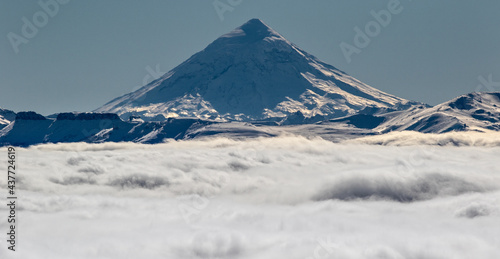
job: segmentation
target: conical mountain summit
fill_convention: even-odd
[[[193,117],[204,119],[250,121],[285,117],[291,114],[300,113],[307,117],[320,116],[327,118],[333,118],[354,114],[368,107],[372,108],[391,109],[408,106],[412,102],[383,92],[367,85],[330,65],[323,62],[294,45],[259,19],[252,19],[229,33],[223,35],[181,64],[158,79],[135,91],[117,98],[100,107],[95,111],[117,113],[122,119],[128,119],[131,115],[140,116],[146,120],[173,117]]]

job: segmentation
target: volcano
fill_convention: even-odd
[[[95,112],[117,113],[122,119],[141,117],[145,120],[160,120],[173,117],[194,117],[200,119],[209,119],[221,121],[250,121],[282,118],[299,113],[306,117],[320,116],[324,118],[335,118],[355,114],[367,108],[375,109],[400,109],[409,107],[413,102],[388,94],[369,86],[309,54],[286,39],[259,19],[252,19],[229,33],[220,37],[184,62],[158,79],[133,92],[126,94],[111,101],[99,108]]]

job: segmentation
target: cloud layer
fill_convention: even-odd
[[[0,258],[472,258],[500,258],[498,234],[500,214],[500,172],[497,161],[500,151],[499,147],[411,146],[389,146],[354,143],[335,144],[321,139],[308,139],[300,137],[280,137],[239,141],[220,138],[191,141],[173,141],[157,145],[122,143],[87,144],[79,143],[41,145],[18,150],[19,183],[19,252],[8,253],[4,239],[0,239]],[[6,193],[6,182],[2,177],[0,192]],[[0,215],[6,215],[6,206],[0,206]],[[6,222],[1,220],[0,229],[6,229]]]
[[[500,146],[500,132],[492,131],[487,133],[477,132],[451,132],[439,134],[423,133],[412,131],[395,131],[386,134],[366,137],[346,141],[344,142],[351,143],[373,144],[380,145],[402,146],[417,145],[427,145],[450,146],[469,146],[492,147],[496,147]]]

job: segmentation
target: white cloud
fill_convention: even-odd
[[[125,143],[86,144],[82,143],[41,145],[18,150],[19,181],[19,250],[13,254],[6,251],[5,239],[0,239],[0,258],[496,258],[500,257],[498,238],[500,213],[500,172],[497,161],[500,151],[499,147],[407,146],[385,146],[354,143],[336,144],[324,140],[290,136],[278,138],[262,138],[243,141],[224,139],[210,139],[191,141],[173,141],[157,145]],[[0,178],[0,192],[5,193],[5,179]],[[0,229],[6,229],[6,220],[0,220]],[[6,216],[5,206],[0,206],[0,214]]]
[[[451,146],[475,146],[496,147],[500,146],[500,132],[492,131],[486,133],[478,132],[451,132],[439,134],[423,133],[412,131],[406,131],[398,132],[394,131],[386,134],[366,137],[349,140],[344,142],[349,143],[374,144],[381,145],[403,146],[416,145],[428,145]]]

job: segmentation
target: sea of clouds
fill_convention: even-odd
[[[7,235],[0,239],[0,258],[273,258],[500,258],[500,171],[499,166],[500,148],[495,136],[473,134],[440,136],[404,133],[399,135],[389,135],[349,140],[344,143],[334,143],[318,138],[311,139],[293,136],[254,139],[242,141],[221,138],[185,141],[172,141],[156,145],[125,143],[86,144],[82,143],[40,145],[17,150],[18,178],[18,243],[16,252],[6,250]],[[6,233],[7,206],[0,206],[0,229]],[[6,194],[6,176],[0,179],[0,193]],[[2,148],[1,164],[7,165],[6,148]],[[4,205],[6,195],[0,195]]]

